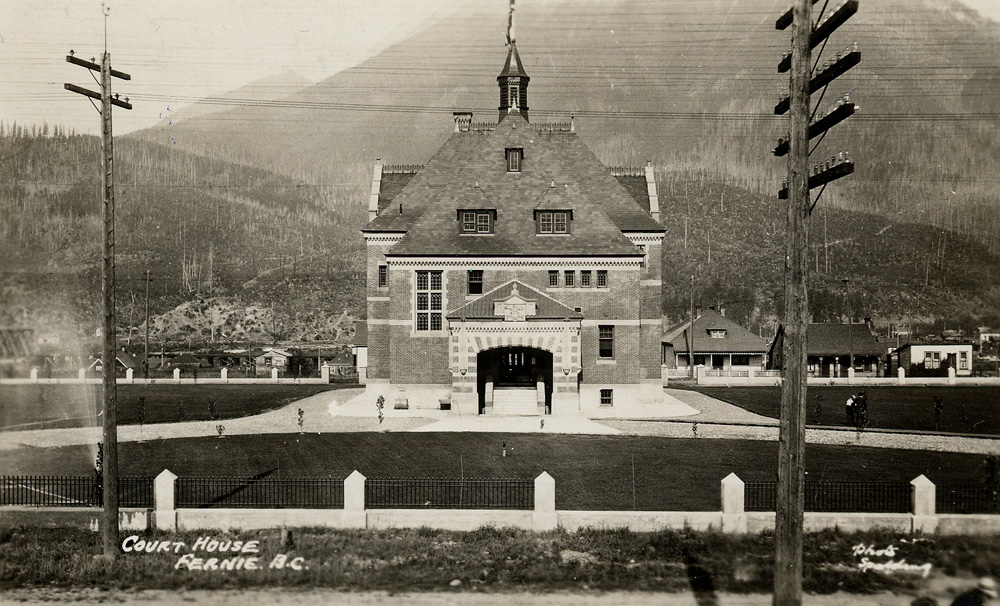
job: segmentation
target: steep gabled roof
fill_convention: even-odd
[[[640,255],[622,231],[664,232],[663,228],[649,216],[574,133],[561,131],[538,132],[518,114],[513,114],[491,131],[455,132],[440,149],[363,231],[403,231],[408,232],[388,255],[393,256],[428,255]],[[569,235],[537,236],[533,224],[533,209],[556,207],[574,211]],[[498,209],[492,235],[461,235],[458,223],[457,209]],[[507,173],[505,149],[521,148],[524,156],[521,173]]]
[[[693,347],[694,353],[764,353],[768,351],[768,344],[764,339],[750,332],[740,325],[722,315],[717,310],[709,309],[694,317]],[[670,328],[662,337],[662,342],[672,345],[676,353],[688,353],[687,331],[691,323],[689,319]],[[711,338],[710,330],[726,330],[726,336],[722,338]]]
[[[494,305],[495,301],[503,301],[508,299],[514,294],[515,288],[519,297],[535,302],[536,308],[535,313],[526,320],[583,319],[583,314],[518,280],[513,280],[492,290],[478,298],[448,313],[447,318],[452,319],[503,320],[495,314]]]

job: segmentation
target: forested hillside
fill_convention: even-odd
[[[787,127],[787,118],[773,115],[773,106],[787,88],[787,75],[777,74],[776,64],[788,45],[788,32],[775,32],[773,19],[786,6],[769,0],[710,0],[649,3],[633,0],[581,4],[560,0],[518,4],[518,49],[531,80],[528,95],[533,121],[566,120],[575,113],[578,131],[607,165],[642,165],[649,159],[666,170],[689,167],[701,177],[771,197],[779,188],[786,164],[769,153]],[[857,161],[857,174],[830,187],[824,196],[827,206],[879,214],[890,219],[947,228],[973,236],[994,253],[1000,252],[1000,39],[996,26],[954,1],[877,0],[862,3],[858,14],[836,32],[820,60],[825,61],[856,41],[863,62],[813,100],[822,109],[847,93],[861,108],[858,114],[829,133],[814,153],[819,160],[848,149]],[[293,101],[278,99],[269,104],[233,93],[210,101],[224,111],[142,131],[138,136],[204,151],[238,152],[248,161],[296,176],[303,170],[335,180],[352,179],[379,158],[391,163],[424,163],[450,133],[451,110],[473,109],[477,120],[496,120],[496,80],[505,55],[502,35],[506,20],[505,3],[469,3],[467,9],[441,20],[361,64],[296,93]]]
[[[183,329],[166,320],[155,324],[154,336],[200,340],[268,340],[280,338],[335,338],[346,330],[336,323],[346,310],[351,318],[363,312],[362,244],[357,229],[365,214],[359,201],[367,184],[295,181],[274,173],[230,162],[209,159],[152,143],[124,138],[116,140],[117,213],[116,228],[119,319],[123,333],[142,323],[145,283],[143,273],[150,270],[151,313],[155,316],[196,300],[212,303],[184,307],[190,327]],[[99,323],[101,240],[100,139],[57,132],[33,135],[14,125],[0,127],[0,173],[13,176],[0,182],[0,253],[4,258],[3,324],[27,325],[68,334],[91,333]],[[220,330],[230,316],[239,329]]]

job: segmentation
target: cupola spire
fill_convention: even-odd
[[[517,51],[514,27],[515,20],[514,16],[515,10],[514,0],[510,0],[509,16],[506,36],[508,51],[508,55],[501,74],[497,78],[500,91],[499,119],[501,123],[510,112],[516,111],[520,113],[524,119],[528,121],[527,89],[530,78],[524,71]]]

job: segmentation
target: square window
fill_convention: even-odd
[[[490,215],[487,213],[482,212],[477,214],[477,227],[476,229],[477,233],[492,233]]]
[[[476,231],[476,213],[472,212],[462,212],[462,231],[467,233]]]
[[[387,265],[378,265],[378,287],[386,287],[388,280]]]
[[[576,273],[575,270],[566,270],[564,273],[564,283],[566,287],[571,287],[575,286],[575,277]]]
[[[608,286],[607,278],[608,280],[608,275],[606,270],[597,270],[597,287],[603,288]]]
[[[468,270],[468,294],[473,295],[478,295],[483,293],[483,270]]]
[[[613,389],[600,389],[600,405],[605,406],[613,406]]]
[[[549,282],[548,280],[549,287],[559,287],[559,274],[558,270],[549,270],[548,274]]]
[[[581,287],[591,287],[591,270],[582,270],[580,273],[581,283]]]
[[[614,358],[614,325],[601,325],[599,328],[599,349],[598,354],[600,358]]]
[[[539,233],[553,233],[553,212],[541,212],[539,215]]]
[[[562,234],[568,233],[567,213],[563,212],[555,212],[553,215],[553,233]]]

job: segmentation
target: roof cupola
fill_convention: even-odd
[[[510,112],[518,111],[527,122],[528,118],[527,89],[530,78],[524,70],[517,51],[514,30],[514,0],[510,0],[510,6],[507,36],[508,55],[502,71],[497,78],[500,96],[499,119],[501,123]]]

